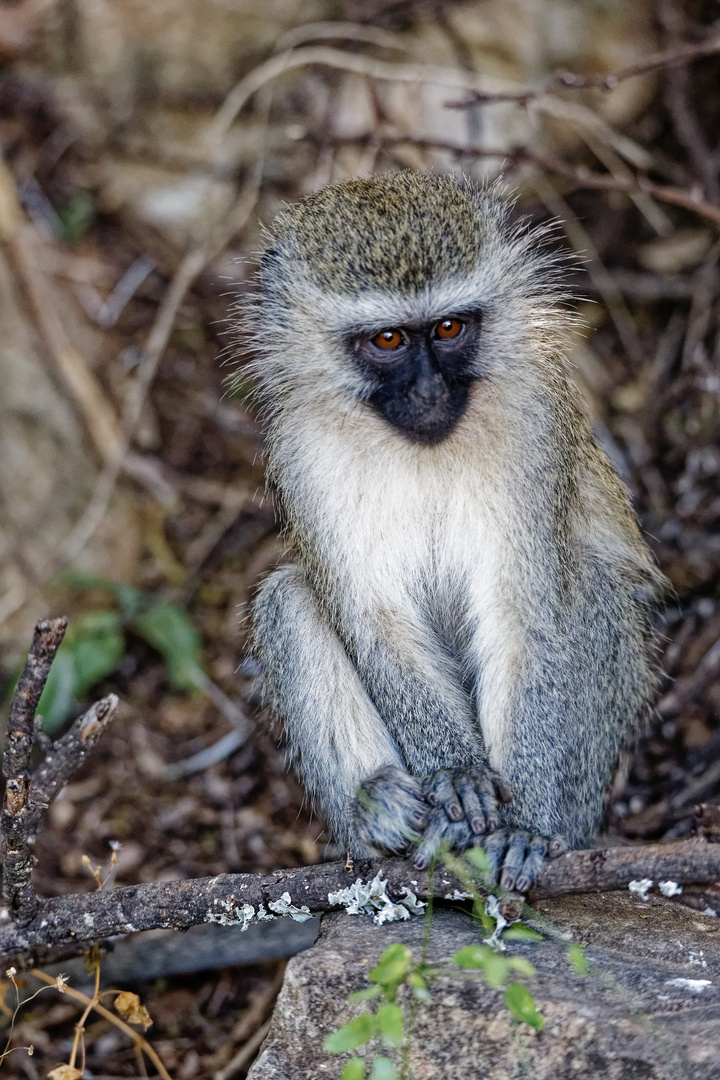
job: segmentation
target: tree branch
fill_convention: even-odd
[[[0,970],[11,962],[17,967],[39,964],[48,953],[62,949],[65,956],[82,952],[90,942],[122,934],[160,928],[182,930],[206,922],[243,923],[242,907],[252,905],[255,917],[262,905],[266,910],[286,892],[297,907],[304,905],[315,915],[334,909],[327,896],[360,879],[369,883],[378,873],[388,881],[387,895],[400,900],[408,887],[420,898],[428,898],[428,873],[417,871],[409,860],[358,860],[349,872],[341,862],[277,871],[269,875],[230,874],[190,881],[150,883],[85,894],[65,896],[41,901],[35,917],[23,925],[7,916],[0,923]],[[680,884],[720,880],[720,846],[701,839],[660,845],[569,852],[546,864],[529,895],[530,901],[573,893],[623,890],[635,879],[649,878],[656,882],[671,880]],[[452,899],[455,890],[464,891],[464,885],[441,867],[436,872],[433,893],[438,898]]]

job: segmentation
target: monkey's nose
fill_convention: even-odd
[[[424,372],[417,379],[410,392],[411,399],[417,403],[426,407],[436,404],[446,396],[446,387],[441,377],[435,372]]]

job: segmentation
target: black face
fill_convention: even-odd
[[[447,317],[417,326],[392,327],[372,336],[356,336],[352,343],[357,361],[374,384],[367,398],[390,424],[414,441],[428,445],[436,445],[451,434],[467,408],[469,387],[477,377],[477,346],[480,329],[480,315],[473,313]]]

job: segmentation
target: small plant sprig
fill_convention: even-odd
[[[446,851],[442,856],[443,863],[465,886],[473,904],[473,915],[488,935],[482,943],[464,946],[446,961],[434,962],[427,961],[427,939],[432,917],[432,900],[430,896],[426,918],[426,937],[420,962],[416,960],[407,945],[397,942],[388,946],[368,976],[370,985],[348,996],[348,1002],[354,1004],[373,1002],[373,1006],[327,1036],[323,1045],[330,1054],[345,1054],[373,1044],[375,1052],[371,1058],[355,1056],[345,1061],[338,1080],[366,1080],[370,1066],[369,1080],[405,1080],[409,1075],[409,1047],[417,1006],[432,1004],[431,983],[440,976],[467,978],[481,977],[489,987],[504,988],[503,1002],[513,1017],[537,1030],[543,1029],[544,1019],[529,988],[513,976],[529,978],[537,974],[534,966],[524,957],[506,955],[506,942],[540,941],[543,935],[519,922],[508,924],[499,912],[497,896],[482,896],[476,884],[476,877],[487,883],[490,875],[487,857],[483,849],[470,849],[462,859]],[[406,1017],[405,1008],[396,1000],[401,986],[407,986],[411,994],[410,1016]],[[392,1058],[382,1051],[402,1051],[402,1065],[399,1073]]]
[[[377,1002],[370,1011],[364,1012],[330,1034],[324,1042],[325,1049],[332,1054],[346,1053],[374,1041],[380,1048],[401,1049],[406,1036],[406,1020],[404,1010],[396,1001],[399,986],[408,985],[416,1001],[427,1002],[431,1000],[425,969],[430,965],[415,963],[410,949],[402,943],[393,943],[384,950],[377,965],[369,973],[370,986],[348,996],[348,1001],[353,1004],[371,1001]],[[394,1062],[386,1055],[376,1054],[372,1060],[370,1080],[399,1080]],[[364,1080],[367,1074],[366,1058],[354,1057],[344,1064],[339,1080]]]

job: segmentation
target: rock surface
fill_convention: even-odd
[[[510,946],[511,953],[525,956],[537,969],[537,975],[526,981],[546,1022],[540,1033],[515,1021],[504,1006],[501,990],[489,988],[478,978],[438,977],[432,988],[432,1003],[418,1007],[409,1061],[415,1080],[454,1080],[458,1077],[497,1080],[531,1076],[537,1080],[561,1080],[589,1076],[612,1080],[720,1080],[720,921],[659,897],[644,902],[628,893],[569,897],[539,902],[533,923],[547,933],[544,941]],[[424,919],[375,926],[369,916],[327,915],[316,945],[290,961],[265,1047],[249,1074],[249,1080],[304,1080],[338,1076],[346,1057],[333,1057],[322,1050],[324,1037],[368,1006],[347,1004],[347,995],[367,985],[367,974],[388,944],[402,940],[420,957]],[[481,940],[469,916],[459,911],[435,910],[429,959],[448,957],[464,945]],[[571,941],[587,946],[589,974],[577,975],[567,960],[566,947]],[[670,985],[677,979],[693,982]]]

